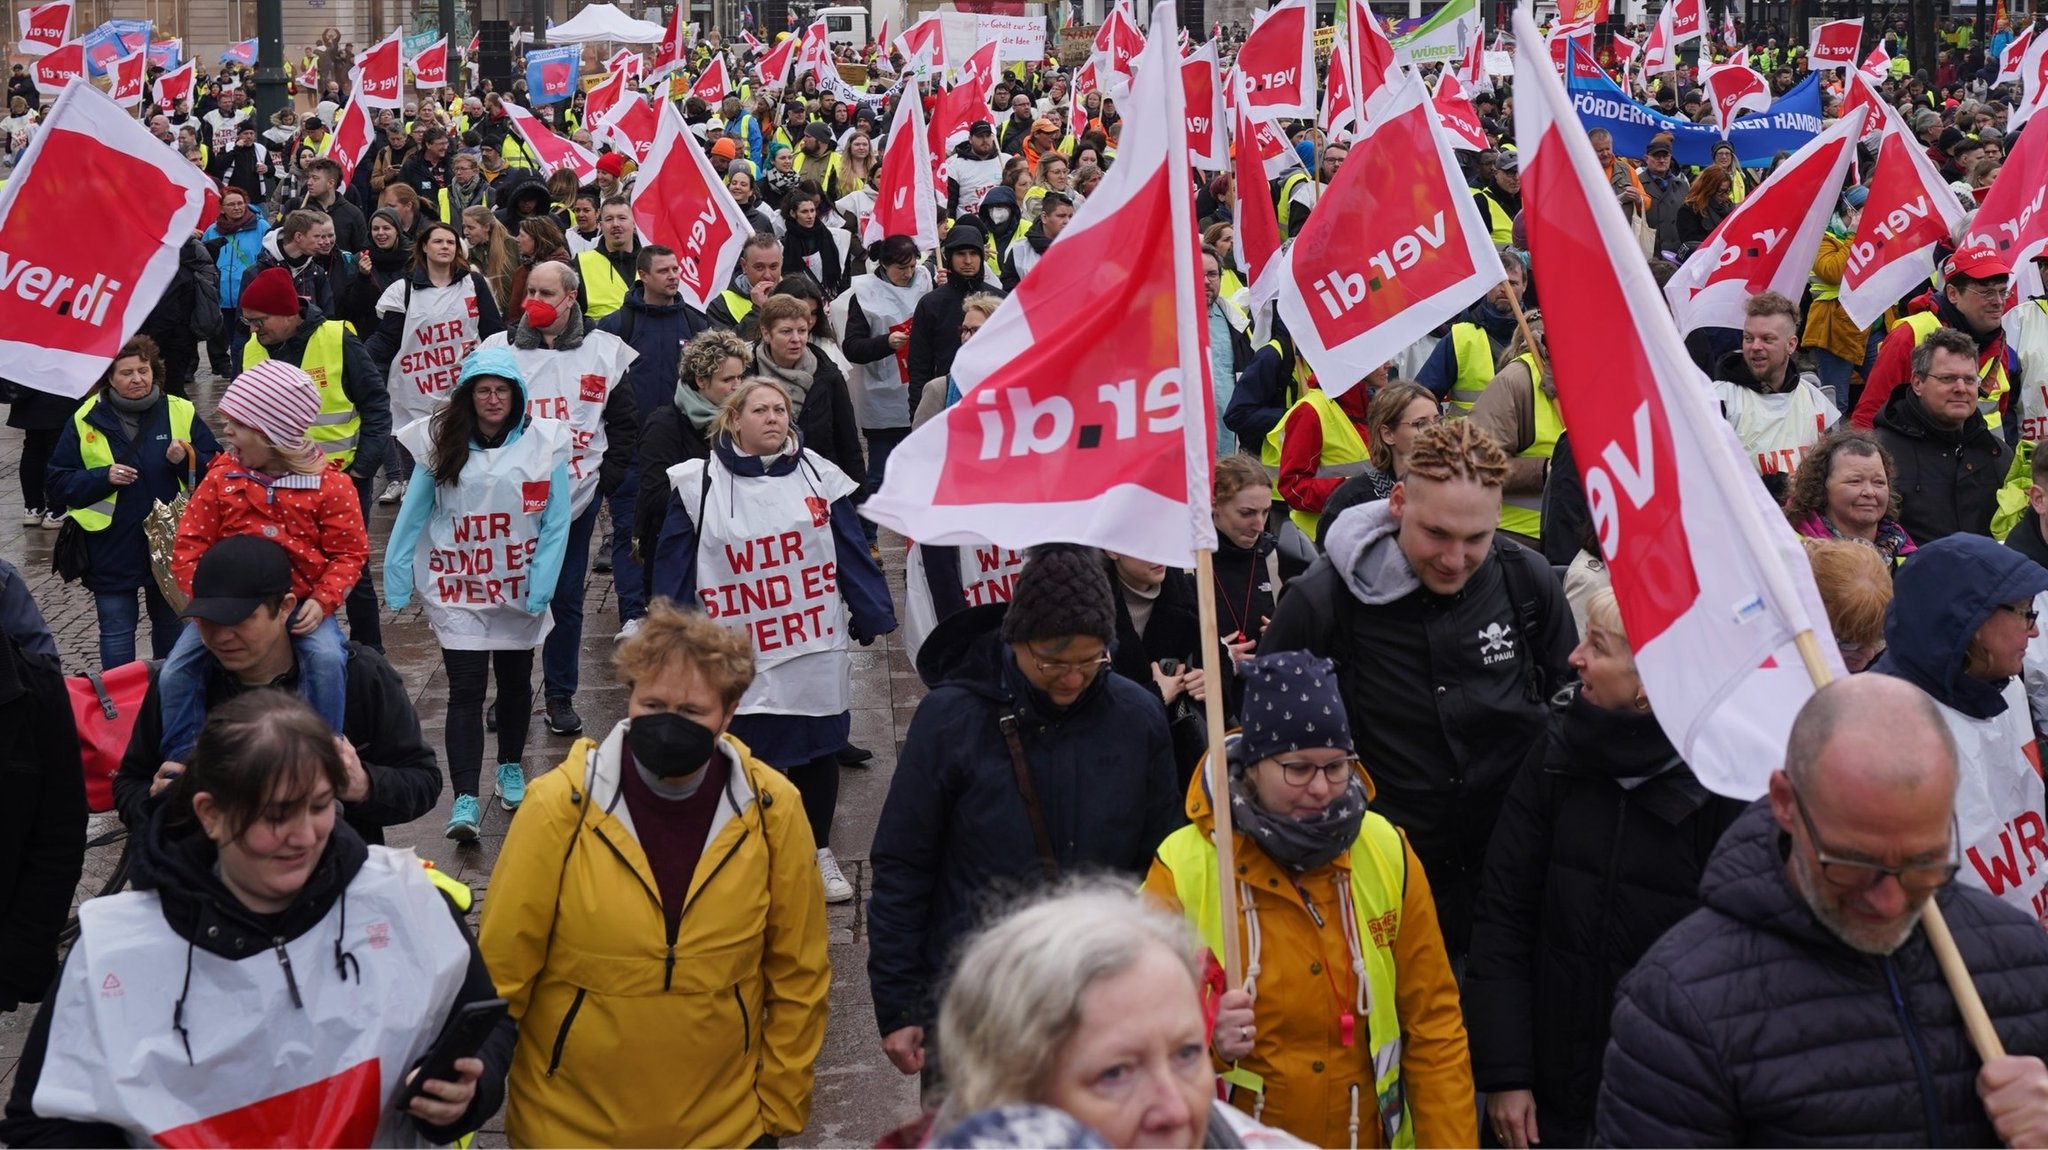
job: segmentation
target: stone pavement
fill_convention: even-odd
[[[865,974],[869,847],[900,744],[923,688],[893,635],[853,654],[853,742],[876,752],[870,766],[844,771],[831,844],[858,893],[854,902],[829,909],[830,954],[833,970],[828,1031],[819,1061],[810,1125],[793,1146],[871,1146],[883,1134],[917,1113],[916,1079],[900,1076],[881,1054]],[[18,478],[21,432],[0,426],[0,520],[0,555],[21,569],[56,638],[67,673],[97,668],[97,623],[91,595],[76,584],[66,585],[49,571],[54,532],[20,524]],[[489,874],[511,816],[495,802],[486,762],[483,831],[478,845],[461,849],[442,835],[453,798],[445,788],[435,812],[389,834],[390,845],[411,848],[470,885],[481,903],[488,898]],[[610,662],[618,623],[610,576],[594,573],[589,577],[580,691],[575,702],[590,733],[604,732],[624,717],[625,691],[612,677]],[[383,621],[387,654],[408,685],[429,746],[444,753],[445,678],[437,646],[416,605]],[[0,1099],[11,1093],[15,1067],[33,1014],[25,1010],[0,1017]],[[558,765],[572,740],[551,735],[535,713],[524,763],[530,779]],[[382,548],[396,508],[376,505],[372,511],[373,571],[381,586]],[[903,575],[903,539],[884,533],[885,564],[900,610]],[[209,420],[221,385],[203,370],[194,399]],[[502,1113],[485,1126],[479,1146],[503,1146]],[[115,848],[103,848],[87,857],[87,878],[111,865]],[[537,713],[541,700],[536,657],[534,694]],[[148,651],[146,620],[137,650]],[[487,736],[486,757],[495,753],[494,737]]]

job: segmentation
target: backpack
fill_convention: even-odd
[[[225,318],[221,304],[219,269],[211,258],[204,258],[207,254],[205,247],[200,244],[198,256],[193,256],[189,249],[184,262],[193,279],[193,307],[191,325],[194,336],[202,343],[220,337],[225,331]]]

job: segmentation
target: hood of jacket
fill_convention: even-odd
[[[1389,502],[1376,501],[1348,508],[1330,525],[1325,541],[1326,553],[1348,590],[1364,605],[1378,605],[1395,602],[1423,586],[1396,542],[1400,522],[1393,517]]]
[[[2002,693],[2009,680],[1985,681],[1966,674],[1968,652],[1980,627],[2002,604],[2029,601],[2048,588],[2048,571],[2018,550],[1974,534],[1955,534],[1921,547],[1899,570],[1885,626],[1886,651],[1871,669],[1912,682],[1938,702],[1975,719],[1987,719],[2004,712],[2006,705]]]
[[[173,802],[159,803],[134,843],[131,879],[133,889],[156,891],[168,926],[194,947],[236,961],[273,946],[277,938],[297,939],[323,919],[367,860],[367,847],[356,831],[338,817],[320,858],[292,904],[277,914],[262,914],[248,909],[231,893],[216,872],[217,849],[195,820],[173,820]]]
[[[984,229],[984,235],[993,238],[999,251],[1006,248],[1010,237],[1014,235],[1016,222],[1022,215],[1021,208],[1013,191],[1005,186],[996,186],[987,192],[977,213],[987,225]],[[990,222],[989,212],[992,207],[1007,207],[1012,212],[1009,221],[1006,225],[996,225]]]
[[[522,214],[535,214],[546,209],[550,202],[548,191],[545,184],[538,181],[524,181],[509,192],[500,192],[500,200],[515,219],[521,214],[521,204],[532,204],[538,211]]]
[[[1014,704],[1021,717],[1043,725],[1088,705],[1105,691],[1107,680],[1114,672],[1105,666],[1068,708],[1056,707],[1047,695],[1030,684],[1018,667],[1008,645],[1000,639],[1000,630],[1008,603],[990,603],[964,608],[937,623],[918,653],[917,670],[928,688],[959,687],[1000,705]]]
[[[457,383],[446,402],[450,405],[472,402],[471,397],[478,380],[485,377],[502,378],[514,388],[513,411],[519,415],[504,432],[501,446],[516,442],[531,421],[531,416],[526,413],[528,386],[511,349],[499,346],[475,349],[463,362]]]

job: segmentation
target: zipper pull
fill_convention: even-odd
[[[1316,907],[1312,898],[1304,887],[1297,883],[1295,888],[1303,901],[1305,907],[1318,930],[1324,929],[1326,922]]]
[[[665,960],[664,983],[663,988],[664,992],[671,989],[673,972],[676,962],[676,957],[673,943],[668,944]]]
[[[281,936],[276,936],[273,940],[275,950],[284,974],[294,1007],[300,1009],[304,1009],[302,997],[296,983],[293,967],[285,944],[286,940]]]

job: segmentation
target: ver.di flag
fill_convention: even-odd
[[[1868,186],[1868,196],[1849,250],[1838,301],[1852,325],[1868,329],[1891,306],[1933,273],[1937,246],[1946,243],[1964,211],[1902,118],[1888,106],[1879,102],[1885,121],[1877,159]],[[1852,83],[1865,84],[1861,77],[1852,77]]]
[[[1186,131],[1192,167],[1208,171],[1226,171],[1229,167],[1224,120],[1224,106],[1215,41],[1209,41],[1181,62],[1187,125]]]
[[[526,108],[508,99],[501,102],[512,124],[548,173],[564,168],[574,171],[579,181],[589,181],[595,176],[597,157],[572,139],[557,135]]]
[[[341,182],[344,187],[349,184],[356,169],[371,146],[374,132],[369,112],[359,99],[351,99],[338,115],[332,134],[328,157],[335,160],[341,167]]]
[[[441,88],[447,86],[448,57],[448,40],[444,35],[420,51],[409,64],[414,74],[415,88]]]
[[[73,12],[73,0],[56,0],[54,2],[21,9],[16,14],[19,35],[17,50],[23,54],[34,56],[47,55],[68,43]]]
[[[717,107],[721,102],[732,87],[723,55],[714,58],[693,84],[690,94],[705,101],[709,106]]]
[[[740,251],[753,229],[687,127],[674,100],[660,100],[659,126],[645,166],[637,176],[631,199],[633,219],[644,243],[667,245],[677,253],[681,273],[680,296],[685,303],[702,312],[725,287],[727,274],[737,263]]]
[[[400,108],[403,102],[401,76],[402,30],[395,30],[380,42],[358,55],[354,60],[352,94],[368,108]]]
[[[1811,37],[1807,63],[1809,70],[1841,68],[1846,71],[1855,69],[1863,31],[1864,18],[1857,18],[1831,21],[1815,27]]]
[[[652,67],[646,76],[646,80],[656,80],[686,65],[689,53],[685,5],[678,4],[672,12],[661,39],[656,48]]]
[[[594,139],[608,139],[615,150],[626,151],[637,165],[644,168],[659,128],[659,114],[647,97],[637,92],[630,92],[609,108],[593,129]]]
[[[1106,546],[1141,559],[1184,567],[1215,542],[1208,489],[1213,428],[1201,314],[1190,188],[1170,3],[1158,6],[1123,109],[1127,125],[1119,158],[1067,228],[953,363],[962,399],[910,435],[892,454],[883,487],[861,509],[864,516],[927,544],[995,544],[1015,550],[1052,540]]]
[[[1558,276],[1545,292],[1567,294],[1572,306],[1546,311],[1546,340],[1558,397],[1639,673],[1660,725],[1702,784],[1719,794],[1753,800],[1782,759],[1791,722],[1813,689],[1792,641],[1808,629],[1838,676],[1843,670],[1799,541],[1755,477],[1729,425],[1711,406],[1707,381],[1690,359],[1657,294],[1656,285],[1575,112],[1548,63],[1523,52],[1516,57],[1515,112],[1525,194],[1544,209],[1526,217],[1536,276]],[[1525,10],[1514,15],[1517,40],[1533,42],[1537,31]]]
[[[180,103],[189,104],[193,97],[196,69],[196,60],[192,60],[159,76],[154,82],[152,95],[154,103],[160,108],[170,110]]]
[[[78,79],[61,93],[0,192],[0,359],[18,385],[76,399],[91,389],[123,343],[135,333],[177,273],[181,246],[199,224],[213,185],[206,175],[155,139],[144,125],[84,79]]]
[[[113,61],[109,69],[109,95],[119,107],[132,108],[141,102],[144,96],[147,55],[146,51],[130,53]]]
[[[1748,299],[1768,289],[1797,300],[1803,292],[1861,132],[1864,111],[1855,108],[1794,154],[1736,207],[1669,280],[1665,291],[1677,329],[1685,334],[1703,327],[1742,328]]]
[[[1270,195],[1240,196],[1233,229],[1234,260],[1250,288],[1247,307],[1271,300],[1278,291],[1278,279],[1284,265],[1277,257],[1282,246],[1276,204]],[[1241,84],[1233,84],[1232,112],[1233,178],[1239,188],[1265,188],[1271,175],[1259,142],[1262,135],[1269,138],[1274,150],[1285,151],[1268,121],[1256,119],[1245,105]]]
[[[1253,12],[1253,28],[1238,52],[1234,66],[1244,81],[1247,99],[1254,114],[1270,118],[1310,118],[1316,115],[1314,40],[1314,8],[1309,0],[1284,0],[1268,9]]]
[[[527,53],[526,79],[531,103],[537,106],[570,100],[577,87],[580,73],[582,50],[580,44],[534,50]]]
[[[861,239],[864,245],[872,245],[891,235],[911,236],[921,252],[935,251],[939,245],[937,200],[932,153],[928,145],[921,101],[913,96],[900,101],[886,139],[876,186],[876,205],[862,226]]]
[[[71,41],[33,61],[30,66],[33,83],[39,92],[46,95],[60,95],[75,80],[86,78],[88,72],[83,41]],[[193,67],[189,63],[184,68],[166,74],[166,78],[183,73],[185,98],[189,100]],[[171,103],[162,103],[165,109],[172,107]]]
[[[1291,247],[1279,281],[1278,311],[1325,393],[1338,396],[1438,326],[1455,317],[1506,276],[1421,79],[1411,74],[1392,96],[1383,114],[1367,124]]]

